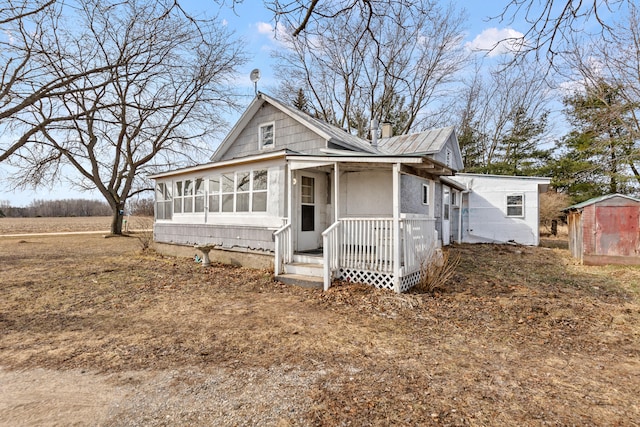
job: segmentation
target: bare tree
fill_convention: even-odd
[[[546,123],[551,95],[551,91],[545,79],[545,69],[534,62],[514,64],[509,67],[498,65],[484,75],[482,66],[477,66],[475,72],[458,97],[457,108],[459,140],[467,171],[480,172],[518,174],[528,173],[537,161],[541,160],[546,155],[540,148],[547,134]]]
[[[340,13],[330,14],[331,19],[318,19],[313,22],[313,35],[308,22],[305,30],[296,36],[281,34],[281,39],[286,48],[275,53],[279,66],[277,72],[282,82],[279,95],[292,103],[302,87],[311,112],[324,120],[362,136],[366,136],[369,119],[384,121],[403,112],[402,124],[395,128],[401,133],[406,133],[413,129],[426,127],[438,121],[435,117],[429,116],[428,107],[443,95],[448,84],[453,82],[457,73],[465,64],[466,55],[461,46],[463,17],[451,8],[441,9],[433,3],[421,2],[420,7],[414,7],[413,2],[371,2],[371,6],[389,3],[385,15],[373,13],[363,20],[361,6],[341,9]],[[319,9],[313,9],[323,17],[330,16],[324,7],[329,7],[327,2]],[[442,104],[431,112],[442,112]]]
[[[63,95],[71,90],[69,85],[77,79],[89,77],[109,69],[110,65],[84,69],[83,74],[49,75],[41,60],[43,53],[40,39],[48,29],[44,27],[44,23],[57,27],[61,9],[55,1],[31,1],[23,0],[13,1],[9,0],[0,5],[0,65],[1,69],[0,82],[0,125],[5,138],[0,146],[0,162],[4,161],[12,154],[26,144],[29,139],[50,124],[70,117],[43,117],[41,121],[32,123],[28,128],[22,127],[19,133],[14,132],[15,117],[44,99]]]
[[[112,234],[122,233],[122,211],[128,198],[148,189],[144,176],[161,168],[192,164],[205,158],[209,151],[208,138],[222,130],[222,111],[234,105],[228,86],[237,66],[244,61],[239,46],[224,28],[212,21],[201,21],[196,25],[181,13],[172,13],[171,9],[158,1],[121,2],[106,0],[78,0],[75,15],[64,15],[74,22],[74,28],[51,21],[44,22],[43,28],[52,28],[37,39],[38,49],[46,54],[41,61],[48,74],[58,77],[73,75],[82,76],[66,84],[64,93],[36,102],[26,115],[21,115],[20,124],[28,129],[48,118],[66,118],[51,122],[10,158],[10,162],[21,166],[20,182],[35,185],[60,179],[69,166],[82,176],[75,184],[83,189],[98,189],[113,211]],[[86,69],[104,69],[103,73],[87,75]]]
[[[538,60],[544,55],[552,65],[558,55],[566,53],[571,46],[571,41],[576,34],[584,33],[587,26],[591,21],[595,23],[595,36],[599,38],[608,39],[615,36],[615,27],[613,20],[619,13],[629,8],[635,7],[632,0],[577,1],[571,0],[549,0],[545,1],[531,0],[510,0],[500,15],[494,18],[512,24],[516,18],[523,18],[529,27],[522,37],[516,41],[521,47],[519,53],[520,57],[533,53]]]
[[[399,7],[409,9],[418,14],[428,14],[432,7],[432,3],[419,0],[342,0],[338,1],[300,0],[265,0],[263,4],[273,13],[276,24],[281,24],[292,29],[291,36],[296,37],[303,34],[312,35],[319,35],[326,22],[330,22],[336,19],[341,19],[345,16],[351,16],[357,21],[361,23],[359,37],[366,33],[373,33],[374,22],[387,18],[393,18],[393,13],[388,13]],[[230,0],[234,5],[238,0]],[[403,24],[400,20],[394,24]]]

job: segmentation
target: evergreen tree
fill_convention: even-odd
[[[308,107],[309,103],[304,92],[302,88],[299,88],[296,98],[293,101],[293,106],[299,110],[308,113]]]
[[[633,107],[621,95],[620,89],[602,80],[587,86],[585,91],[575,93],[564,100],[566,113],[573,128],[562,141],[563,154],[554,162],[554,186],[566,189],[576,202],[592,197],[609,193],[631,193],[640,181],[637,164],[640,160],[640,153],[636,142],[628,131],[628,121],[632,119]]]
[[[512,113],[510,130],[503,135],[497,147],[497,160],[487,166],[485,172],[502,175],[523,175],[527,176],[537,175],[550,158],[551,150],[541,149],[542,139],[546,131],[548,113],[544,112],[538,118],[529,116],[524,108],[518,108]]]

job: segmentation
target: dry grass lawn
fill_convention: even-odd
[[[142,252],[136,237],[103,238],[99,235],[0,237],[0,367],[16,372],[43,368],[63,372],[78,370],[109,374],[127,372],[189,370],[195,376],[223,368],[240,378],[249,371],[316,372],[303,383],[289,385],[310,404],[292,409],[295,416],[281,415],[276,425],[639,425],[640,417],[640,269],[631,267],[587,267],[574,264],[564,249],[485,245],[461,245],[450,248],[462,258],[454,278],[435,295],[415,293],[399,295],[359,285],[338,285],[326,293],[275,283],[270,272],[218,265],[205,269],[191,260],[164,257],[151,251]],[[202,416],[201,424],[215,423],[215,415]],[[149,418],[145,424],[164,425]],[[156,419],[166,416],[159,408]]]

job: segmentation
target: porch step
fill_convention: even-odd
[[[289,274],[293,274],[307,276],[318,277],[323,278],[323,266],[322,264],[303,262],[295,262],[288,264],[284,265],[284,269],[285,273]]]
[[[295,285],[307,288],[319,289],[323,289],[324,285],[323,277],[310,276],[298,274],[285,273],[275,277],[276,280],[282,283],[289,285]]]
[[[296,263],[312,264],[316,264],[323,265],[323,258],[322,254],[313,254],[295,253],[293,256],[293,262]]]

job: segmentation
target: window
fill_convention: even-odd
[[[445,220],[449,220],[450,218],[450,195],[451,193],[449,188],[447,187],[443,187],[443,219]]]
[[[189,213],[193,212],[193,205],[194,183],[192,180],[185,180],[183,188],[184,193],[183,196],[183,213]]]
[[[253,172],[252,212],[266,212],[267,208],[267,170],[258,170]]]
[[[236,183],[236,205],[235,212],[249,212],[250,202],[250,176],[251,176],[249,172],[241,172],[236,175],[237,180]]]
[[[221,174],[221,181],[222,185],[221,189],[222,193],[222,212],[234,212],[234,173]]]
[[[208,208],[209,212],[220,212],[220,176],[211,176],[208,181],[208,194],[209,192],[208,201]]]
[[[446,149],[446,156],[445,163],[447,167],[451,167],[453,165],[451,164],[452,158],[452,152],[450,149]]]
[[[507,217],[524,217],[524,195],[520,194],[514,194],[512,195],[507,195]]]
[[[194,208],[194,212],[204,212],[204,200],[205,196],[204,179],[199,178],[195,180]]]
[[[422,204],[425,205],[429,205],[429,184],[425,183],[423,183],[422,186]]]
[[[451,205],[454,206],[458,206],[458,192],[456,191],[452,191],[451,194]]]
[[[173,209],[174,213],[185,213],[204,212],[204,200],[205,194],[204,183],[204,179],[200,178],[194,179],[196,180],[191,179],[180,181],[174,181],[173,186],[174,190]]]
[[[247,171],[223,174],[209,177],[209,212],[267,212],[267,194],[268,174],[266,169],[262,170]]]
[[[159,182],[156,186],[156,210],[155,208],[156,219],[172,219],[172,207],[171,186],[165,183]]]
[[[174,207],[173,212],[176,213],[182,213],[183,188],[183,182],[181,181],[177,181],[175,182],[174,183]]]
[[[260,125],[259,130],[259,148],[261,149],[274,146],[274,122],[266,124]]]

